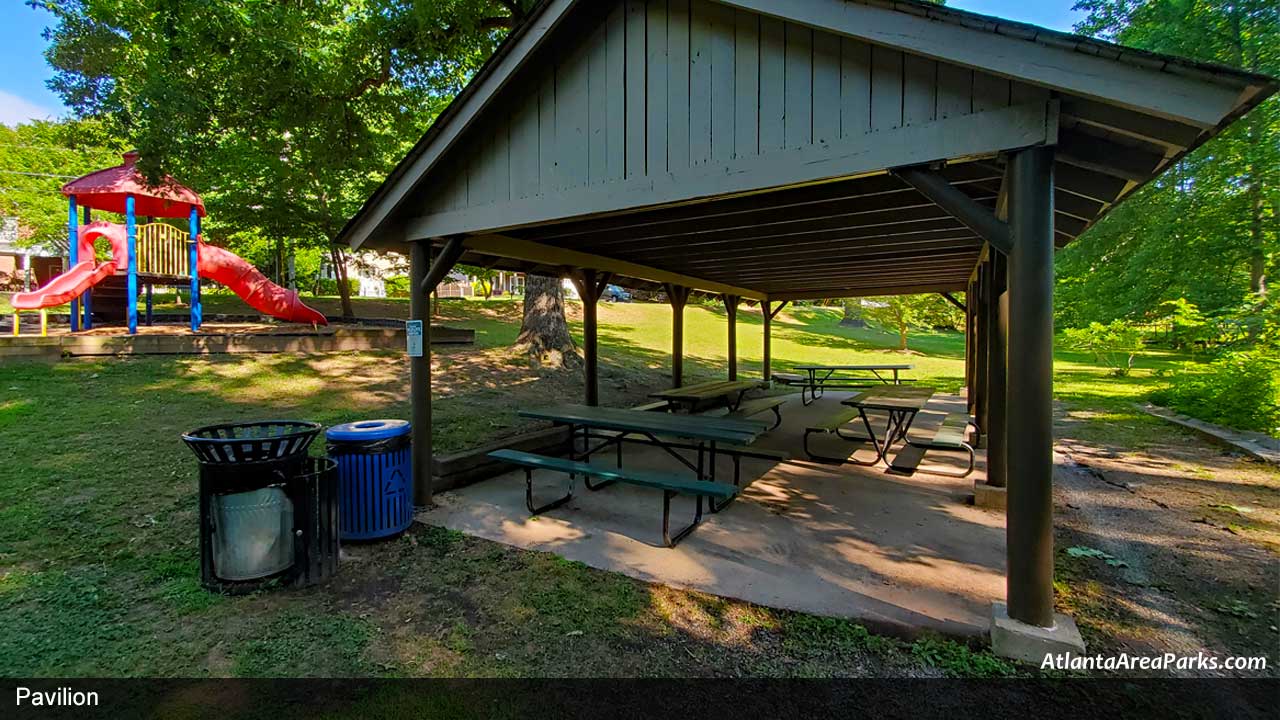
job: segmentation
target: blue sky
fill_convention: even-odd
[[[28,119],[55,118],[66,114],[66,109],[55,94],[48,90],[45,84],[52,74],[43,57],[46,44],[41,35],[50,17],[44,11],[32,9],[20,0],[0,0],[0,68],[6,69],[0,77],[0,124],[14,124]],[[1068,32],[1080,16],[1070,9],[1076,0],[950,0],[948,6],[1030,23]]]

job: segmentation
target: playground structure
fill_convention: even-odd
[[[122,165],[91,173],[63,185],[62,192],[68,199],[68,236],[70,268],[35,291],[13,294],[14,335],[20,332],[20,311],[40,310],[42,336],[47,330],[47,308],[70,303],[71,332],[92,329],[95,322],[124,322],[130,335],[137,335],[139,291],[145,292],[145,323],[152,323],[152,290],[155,285],[190,288],[190,331],[197,332],[202,324],[200,279],[209,279],[224,285],[257,310],[283,321],[316,325],[328,324],[324,315],[302,303],[296,292],[274,284],[238,255],[204,242],[200,231],[205,208],[199,195],[166,176],[159,185],[150,185],[136,168],[137,152],[124,153]],[[94,242],[105,238],[111,245],[110,258],[98,263]],[[92,219],[92,210],[122,214],[125,224]],[[156,219],[185,219],[185,229]],[[139,216],[150,219],[143,225],[137,223]]]

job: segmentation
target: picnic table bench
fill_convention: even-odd
[[[882,385],[899,385],[906,382],[914,382],[913,378],[901,378],[900,371],[913,369],[913,364],[861,364],[859,365],[800,365],[792,367],[802,373],[773,373],[773,379],[782,385],[800,386],[802,403],[807,406],[823,395],[825,389],[833,388],[850,389],[860,389]]]
[[[922,386],[887,385],[857,393],[841,403],[852,409],[846,409],[808,427],[804,434],[804,449],[811,459],[825,462],[870,465],[883,462],[888,466],[887,454],[893,444],[904,439],[914,419],[935,392],[933,388]],[[843,439],[856,442],[870,442],[877,457],[869,462],[821,455],[809,449],[809,437],[813,434],[833,434]],[[877,434],[869,416],[869,411],[885,412],[888,417],[883,435]],[[849,433],[841,429],[855,419],[860,419],[866,434]]]
[[[714,509],[716,500],[724,501],[718,508],[732,500],[738,492],[737,487],[723,483],[691,479],[672,473],[647,472],[594,466],[586,462],[546,456],[509,449],[503,449],[488,453],[489,457],[520,466],[524,469],[526,476],[526,505],[532,515],[539,515],[564,505],[572,499],[575,475],[582,475],[589,489],[596,490],[614,483],[623,483],[662,490],[663,496],[662,538],[664,546],[673,547],[696,528],[703,518],[703,499],[707,498]],[[568,473],[567,493],[559,498],[538,507],[533,499],[533,472],[536,468]],[[693,495],[696,500],[696,510],[693,522],[673,535],[670,531],[670,501],[677,495]],[[604,482],[594,487],[589,484],[590,477],[602,478]]]
[[[773,424],[764,423],[769,431],[781,426],[782,418],[780,407],[788,401],[785,397],[774,396],[759,398],[743,401],[736,410],[728,411],[721,414],[708,416],[728,419],[749,420],[755,415],[771,410],[775,417]]]
[[[889,468],[891,472],[908,475],[914,474],[928,450],[966,451],[968,456],[968,468],[962,473],[927,471],[933,474],[963,478],[972,473],[975,466],[975,451],[966,438],[971,419],[968,415],[960,413],[947,413],[936,430],[926,438],[906,436],[906,447],[896,455]]]
[[[633,409],[609,408],[565,404],[518,411],[521,417],[546,420],[571,427],[570,456],[566,459],[505,450],[496,451],[489,456],[526,468],[526,504],[535,515],[559,507],[571,498],[572,484],[564,497],[540,506],[535,505],[532,495],[532,470],[537,469],[559,470],[571,476],[583,475],[587,490],[599,490],[616,482],[660,489],[664,492],[663,542],[671,547],[701,522],[704,497],[711,512],[719,512],[736,497],[740,458],[745,457],[772,458],[773,454],[747,447],[766,429],[762,422],[693,415],[682,415]],[[692,478],[673,473],[636,472],[622,468],[622,442],[638,442],[658,447],[693,472]],[[695,496],[697,509],[694,523],[674,535],[669,534],[670,499],[679,494]],[[734,484],[715,482],[716,457],[719,452],[734,458]],[[589,464],[590,456],[612,445],[617,447],[617,468]],[[696,463],[683,456],[677,450],[696,451]],[[600,478],[606,482],[593,485],[590,478]],[[582,438],[582,451],[578,450],[578,437]],[[593,447],[592,440],[602,441]]]
[[[736,411],[746,393],[752,390],[766,387],[767,383],[762,380],[753,380],[713,381],[653,392],[650,396],[685,408],[690,411],[696,410],[698,406],[723,398],[731,411]]]

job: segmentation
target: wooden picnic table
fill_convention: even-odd
[[[912,364],[859,364],[855,365],[797,365],[792,368],[807,375],[798,378],[802,387],[801,394],[802,403],[807,406],[822,395],[825,389],[830,387],[853,388],[869,387],[877,383],[888,385],[900,385],[905,381],[900,375],[900,371],[914,369]],[[807,389],[809,398],[804,397]],[[892,377],[887,377],[887,373],[892,373]]]
[[[768,385],[764,380],[756,380],[712,381],[650,393],[650,397],[665,400],[670,403],[683,406],[689,410],[693,410],[701,403],[724,397],[732,413],[741,403],[744,395],[750,390],[763,388]]]
[[[573,404],[561,404],[545,407],[520,410],[517,415],[526,418],[548,420],[571,428],[571,459],[585,458],[611,445],[616,445],[618,467],[622,466],[622,442],[639,435],[648,444],[658,447],[693,471],[698,479],[715,480],[716,457],[720,444],[734,446],[729,454],[751,455],[740,450],[741,446],[750,444],[766,431],[766,425],[755,421],[726,419],[699,415],[682,415],[629,409],[597,407]],[[676,450],[696,450],[696,462],[691,462]],[[582,453],[576,447],[580,432],[583,443]],[[590,444],[591,439],[604,440],[594,448]],[[709,454],[709,470],[704,462]]]
[[[841,403],[857,409],[860,418],[877,455],[877,461],[888,464],[887,454],[894,443],[904,439],[916,416],[935,392],[934,388],[923,386],[886,385],[859,392]],[[888,418],[883,436],[878,438],[867,412],[871,410],[887,412]]]

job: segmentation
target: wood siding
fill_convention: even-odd
[[[562,33],[499,98],[504,112],[491,113],[468,131],[445,160],[445,184],[433,184],[416,204],[419,216],[498,205],[639,178],[671,180],[693,171],[705,172],[744,158],[814,152],[833,143],[877,142],[876,133],[1046,99],[1049,92],[979,72],[766,17],[706,0],[622,0],[598,5]]]

